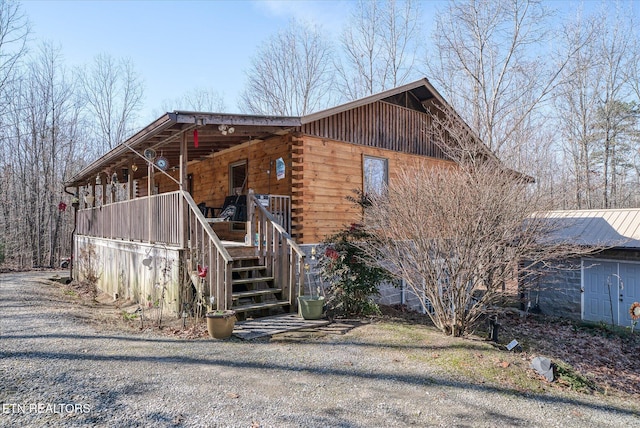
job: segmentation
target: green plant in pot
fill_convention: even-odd
[[[313,320],[320,319],[324,311],[324,306],[325,300],[324,296],[320,295],[320,287],[313,287],[309,281],[310,294],[298,296],[298,303],[299,313],[305,320]],[[305,268],[308,278],[310,266],[306,263]]]

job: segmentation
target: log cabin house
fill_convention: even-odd
[[[302,117],[263,116],[176,111],[164,115],[79,172],[65,184],[79,199],[74,237],[74,279],[94,278],[99,289],[118,298],[131,299],[143,304],[162,303],[178,316],[205,302],[218,309],[231,308],[242,314],[280,307],[290,311],[305,288],[305,259],[319,241],[361,218],[361,210],[347,199],[355,191],[374,191],[393,178],[402,165],[452,163],[433,140],[431,104],[447,105],[426,78],[397,88]],[[231,204],[236,209],[232,216],[220,214]]]

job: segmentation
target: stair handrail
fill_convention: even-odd
[[[283,236],[294,251],[301,257],[306,257],[306,255],[302,249],[298,245],[295,241],[289,234],[282,225],[279,224],[275,218],[258,200],[253,193],[249,192],[249,196],[255,207],[257,207],[260,211],[262,215],[264,215],[278,232],[283,235]]]
[[[304,292],[304,269],[306,269],[305,262],[306,255],[300,247],[285,229],[282,225],[278,223],[273,214],[264,207],[256,197],[251,188],[248,195],[249,220],[248,239],[254,239],[254,219],[252,215],[253,209],[257,207],[259,213],[281,236],[292,250],[289,260],[288,282],[287,286],[289,293],[289,300],[292,305],[295,305],[295,298]],[[258,247],[262,246],[267,239],[266,235],[262,235],[258,237]],[[297,291],[294,293],[293,285],[297,286]],[[294,252],[297,257],[297,261],[293,259]],[[262,229],[261,234],[266,233]],[[292,283],[297,279],[296,284]],[[276,251],[272,247],[271,251]]]
[[[205,276],[203,281],[208,282],[210,296],[216,297],[212,309],[222,310],[231,308],[232,302],[232,264],[234,259],[229,253],[220,239],[213,230],[190,194],[186,191],[180,190],[184,201],[186,201],[188,209],[195,220],[197,225],[203,234],[203,239],[214,245],[210,249],[215,249],[215,255],[210,250],[208,260],[205,259],[201,253],[196,255],[200,262],[194,260],[194,253],[198,252],[198,242],[191,241],[189,246],[191,261],[190,271],[194,271],[197,265],[207,266],[209,270]],[[186,216],[184,224],[193,227],[188,219],[188,212],[184,212]],[[197,231],[191,230],[191,236],[197,237]]]
[[[202,225],[208,236],[213,242],[216,248],[227,262],[232,262],[233,259],[228,252],[220,239],[215,233],[209,224],[199,208],[189,193],[181,190],[181,192],[189,207],[191,211],[195,216],[198,220],[201,226]]]

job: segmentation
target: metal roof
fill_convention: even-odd
[[[300,117],[265,116],[179,111],[165,114],[129,138],[123,143],[100,157],[80,171],[64,184],[69,187],[87,184],[87,180],[106,170],[116,170],[136,162],[140,164],[141,160],[132,150],[141,153],[147,148],[153,148],[160,155],[164,156],[172,167],[179,164],[181,136],[185,133],[190,145],[188,152],[189,162],[202,160],[214,153],[245,142],[261,140],[300,127]],[[193,130],[198,130],[200,145],[196,149],[193,144]],[[147,174],[146,168],[140,168],[137,173],[132,172],[134,180]],[[221,132],[219,125],[233,128],[234,132]]]
[[[570,242],[579,245],[609,247],[629,249],[640,248],[640,209],[602,209],[598,210],[571,210],[547,212],[541,215],[546,218],[558,220],[554,234],[554,239]]]

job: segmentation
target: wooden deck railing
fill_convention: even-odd
[[[268,194],[268,204],[267,206],[268,210],[272,215],[276,222],[280,224],[287,233],[291,236],[291,200],[289,196],[277,195]],[[261,204],[262,200],[260,200]]]
[[[214,298],[213,309],[231,309],[232,303],[232,267],[233,259],[225,248],[222,242],[209,225],[189,193],[182,192],[188,208],[187,213],[189,237],[189,249],[190,255],[187,260],[188,264],[187,268],[190,273],[197,290],[201,297],[205,289],[209,289],[209,296]],[[208,268],[208,273],[202,278],[197,277],[198,265],[202,268]]]
[[[77,222],[77,234],[112,239],[135,241],[184,247],[185,238],[182,226],[183,222],[183,210],[178,208],[182,203],[182,197],[179,191],[173,192],[109,204],[98,207],[79,210]]]
[[[96,237],[179,247],[185,250],[185,268],[192,279],[201,301],[205,290],[209,290],[209,295],[214,297],[214,309],[228,309],[231,305],[231,265],[233,260],[218,237],[213,231],[189,194],[182,191],[177,191],[104,205],[100,207],[83,209],[78,211],[76,234]],[[201,278],[196,275],[198,265],[208,268],[207,276]]]
[[[77,234],[96,237],[179,247],[185,250],[185,268],[194,283],[198,295],[196,300],[202,300],[206,289],[214,300],[213,309],[229,309],[232,305],[232,269],[233,259],[211,227],[189,193],[182,190],[105,205],[97,208],[78,210]],[[305,255],[286,230],[290,227],[289,201],[288,197],[270,196],[269,207],[275,210],[275,215],[268,211],[250,190],[247,201],[248,211],[248,236],[253,242],[265,264],[291,305],[296,305],[295,299],[304,289],[304,271]],[[202,278],[197,276],[198,266],[209,270]]]
[[[296,297],[304,291],[304,282],[305,254],[274,216],[259,201],[250,190],[248,197],[248,217],[249,221],[248,236],[254,240],[254,244],[258,249],[259,254],[264,258],[264,263],[272,274],[279,287],[283,288],[283,296],[287,296],[290,303],[294,306]]]

